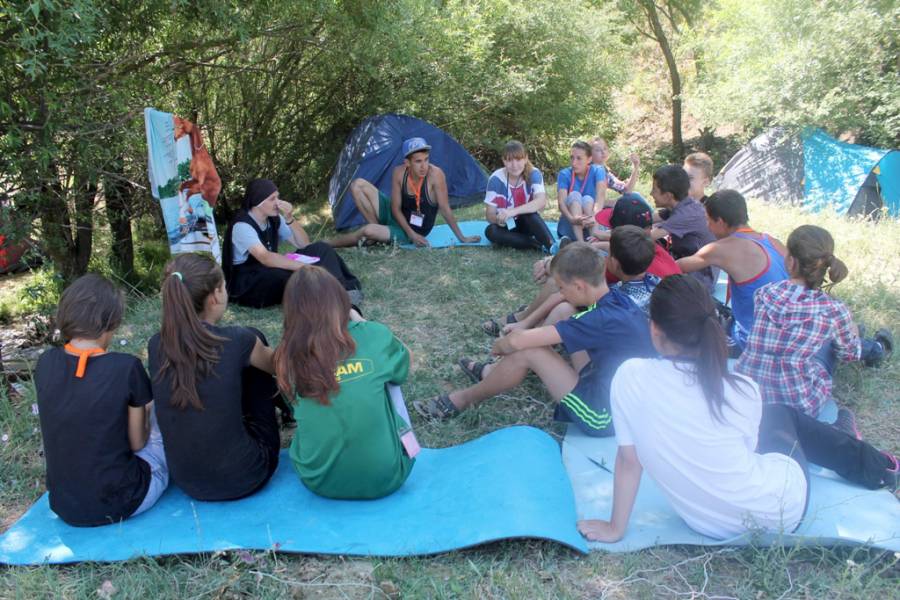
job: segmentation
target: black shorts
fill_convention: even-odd
[[[555,411],[554,418],[559,421],[575,423],[581,431],[590,436],[597,437],[609,437],[615,435],[610,406],[610,379],[589,364],[582,371],[579,375],[579,379],[574,389],[563,397],[558,404]]]

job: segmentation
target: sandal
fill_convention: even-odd
[[[487,334],[493,337],[498,337],[501,335],[504,325],[515,323],[517,322],[516,313],[520,312],[526,309],[528,305],[521,305],[516,310],[505,317],[505,323],[501,324],[496,319],[490,319],[482,324],[482,330]]]
[[[466,357],[462,357],[457,361],[462,371],[475,383],[481,382],[484,369],[489,363],[483,363],[477,362]]]
[[[450,400],[448,394],[444,393],[437,396],[426,401],[416,401],[412,402],[414,410],[423,417],[429,419],[444,419],[456,416],[460,411]]]

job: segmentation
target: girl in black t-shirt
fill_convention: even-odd
[[[101,275],[89,274],[78,279],[62,293],[55,320],[66,343],[64,348],[52,348],[40,355],[35,377],[47,472],[46,478],[50,507],[65,522],[74,526],[95,526],[117,522],[151,508],[168,485],[168,472],[160,434],[152,415],[152,399],[150,382],[141,362],[135,356],[107,351],[112,336],[120,324],[124,310],[123,293]]]
[[[162,329],[148,341],[149,362],[157,415],[165,444],[173,481],[189,495],[199,500],[230,500],[250,495],[265,485],[277,467],[280,443],[274,400],[281,400],[273,376],[272,352],[261,332],[238,326],[222,327],[215,325],[224,314],[228,301],[222,270],[212,259],[196,254],[182,254],[168,262],[162,284]]]

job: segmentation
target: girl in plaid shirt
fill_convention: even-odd
[[[764,286],[755,293],[754,323],[744,352],[737,363],[736,370],[751,377],[759,384],[764,402],[791,406],[813,417],[817,416],[822,406],[831,398],[832,378],[835,360],[847,362],[859,360],[862,354],[889,351],[890,341],[887,332],[879,332],[875,341],[861,340],[849,310],[844,304],[827,293],[831,286],[843,280],[849,274],[846,265],[833,255],[834,243],[832,236],[824,229],[811,225],[803,225],[794,230],[788,239],[785,263],[791,278]]]

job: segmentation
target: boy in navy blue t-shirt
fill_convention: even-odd
[[[609,394],[612,377],[621,363],[630,358],[655,356],[646,315],[633,301],[620,291],[607,287],[603,260],[588,243],[576,242],[565,247],[552,260],[550,270],[565,300],[575,306],[588,306],[586,310],[554,325],[514,332],[494,342],[492,354],[503,358],[492,364],[482,364],[462,357],[460,367],[476,382],[473,386],[414,403],[416,410],[425,417],[448,418],[481,401],[516,387],[531,370],[539,377],[558,406],[557,416],[573,421],[589,435],[610,436],[614,434],[609,407]],[[571,355],[571,365],[551,348],[560,342]]]

